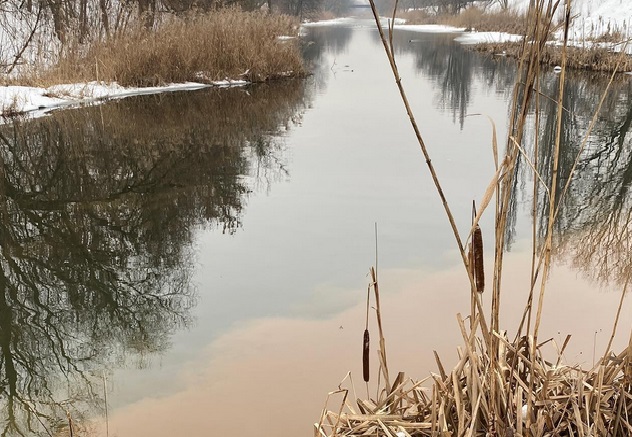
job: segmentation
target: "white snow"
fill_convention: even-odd
[[[193,82],[154,87],[123,87],[116,83],[106,84],[102,82],[95,82],[57,85],[46,88],[17,86],[6,86],[0,87],[0,113],[4,114],[27,113],[32,116],[38,116],[57,108],[71,106],[81,103],[102,101],[136,95],[199,89],[212,86],[224,87],[245,85],[250,82],[239,80],[226,80],[206,84]]]
[[[463,44],[495,43],[512,42],[517,42],[521,40],[523,36],[502,32],[465,32],[454,40]]]
[[[352,25],[356,23],[357,19],[353,17],[341,17],[339,18],[309,22],[302,22],[302,26],[310,27],[329,26],[338,26],[342,25],[343,26]]]
[[[338,18],[311,22],[303,22],[301,26],[309,27],[332,26],[342,26],[347,27],[362,28],[375,26],[375,22],[373,18],[342,17]],[[387,27],[392,19],[385,17],[381,17],[380,19],[382,26]],[[395,18],[394,25],[396,26],[405,24],[406,20],[401,18]]]
[[[460,28],[444,25],[428,24],[430,25],[410,25],[401,23],[403,24],[397,24],[393,27],[396,29],[401,29],[425,33],[455,33],[464,32],[466,28]]]
[[[583,47],[592,46],[588,41],[610,33],[618,32],[624,41],[632,38],[632,0],[573,0],[571,4],[571,11],[573,18],[569,36],[571,45]],[[494,32],[467,32],[455,39],[464,44],[511,42],[520,40],[520,36],[506,33]],[[510,8],[519,12],[526,12],[531,0],[510,0]],[[424,30],[423,26],[407,25],[402,27],[411,30],[441,32],[441,26],[428,27]],[[565,2],[562,0],[558,7],[558,14],[560,19],[565,9]],[[446,26],[445,32],[454,32],[462,30]],[[558,40],[562,39],[561,29],[556,35]],[[497,2],[493,8],[498,8]],[[621,49],[620,45],[614,49]]]

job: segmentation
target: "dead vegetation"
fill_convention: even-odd
[[[459,351],[459,361],[453,369],[447,371],[437,356],[438,371],[426,379],[416,380],[408,378],[402,373],[398,374],[392,384],[388,385],[388,370],[383,368],[382,378],[384,382],[376,399],[352,398],[353,389],[342,385],[328,396],[326,407],[315,429],[315,436],[467,436],[628,436],[631,430],[632,347],[617,355],[610,354],[592,369],[584,370],[577,366],[562,364],[562,355],[569,338],[563,344],[556,359],[547,362],[543,350],[544,344],[533,345],[533,337],[523,337],[511,343],[504,334],[494,334],[499,348],[491,352],[476,332],[478,318],[473,331],[466,328],[466,324],[459,314],[459,322],[464,342]]]
[[[438,176],[407,99],[399,74],[390,35],[377,27],[402,99],[452,230],[470,283],[471,312],[468,317],[456,316],[464,343],[458,349],[458,362],[451,369],[445,366],[436,354],[437,372],[422,380],[411,379],[399,372],[394,379],[390,373],[382,327],[377,272],[372,268],[370,286],[375,300],[374,305],[379,332],[377,393],[372,398],[367,387],[367,398],[359,398],[350,375],[330,394],[319,421],[315,426],[315,437],[354,436],[416,437],[421,436],[551,437],[556,436],[630,436],[632,431],[632,337],[628,347],[616,355],[611,350],[627,288],[625,283],[608,344],[602,356],[591,369],[583,369],[580,365],[565,362],[564,355],[570,336],[560,344],[540,338],[540,329],[549,273],[551,268],[553,231],[560,204],[570,185],[571,177],[558,184],[564,89],[569,56],[566,37],[561,51],[559,89],[556,96],[541,96],[540,91],[541,66],[558,1],[540,0],[532,4],[526,23],[528,42],[520,45],[519,69],[514,90],[506,146],[503,155],[499,149],[494,128],[492,144],[496,170],[475,211],[472,225],[463,240],[457,228]],[[500,326],[502,277],[508,212],[512,201],[512,186],[515,182],[518,158],[526,161],[533,174],[533,217],[538,217],[535,209],[544,204],[549,212],[538,225],[547,232],[538,238],[535,221],[533,228],[530,287],[520,324],[512,335]],[[491,311],[483,308],[482,248],[478,223],[483,213],[494,214],[493,274],[486,289],[491,295]],[[522,143],[526,132],[539,126],[539,109],[542,97],[556,102],[557,134],[550,144],[535,142],[532,150],[527,150]],[[550,148],[552,157],[546,183],[538,171],[538,148]],[[571,16],[570,0],[564,10],[566,36]],[[605,98],[604,94],[586,134],[588,138]],[[570,174],[574,173],[586,142],[584,138]],[[368,346],[365,332],[363,352],[365,363]],[[369,372],[364,364],[365,382]],[[377,22],[377,13],[371,1]]]
[[[225,8],[202,15],[169,18],[155,30],[149,31],[142,27],[134,28],[102,42],[96,42],[86,49],[78,46],[67,49],[57,65],[44,73],[21,79],[21,83],[27,82],[42,85],[91,81],[117,82],[124,86],[149,86],[190,81],[206,82],[228,78],[255,81],[263,81],[280,76],[299,76],[305,73],[302,59],[297,40],[278,37],[295,37],[298,32],[298,21],[294,18],[281,15],[239,11]]]
[[[398,13],[399,17],[404,18],[408,24],[441,24],[465,29],[469,31],[488,31],[503,32],[519,35],[527,35],[527,17],[510,9],[506,10],[492,11],[476,7],[470,7],[457,14],[435,14],[420,10],[412,10]],[[567,68],[583,70],[612,72],[616,66],[619,71],[632,71],[632,56],[621,53],[628,39],[622,29],[613,29],[609,26],[595,36],[585,36],[582,46],[567,47]],[[521,43],[509,42],[501,43],[485,43],[475,44],[470,46],[473,50],[490,54],[508,56],[519,60],[522,48]],[[552,22],[547,40],[551,42],[542,48],[542,62],[546,65],[557,66],[561,64],[562,52],[561,47],[553,43],[552,33],[560,29],[561,23]]]
[[[436,24],[447,25],[459,28],[474,29],[478,31],[499,31],[517,34],[525,34],[527,30],[525,26],[526,21],[524,16],[512,10],[489,11],[476,7],[470,7],[457,14],[436,14],[420,10],[414,10],[399,12],[398,17],[406,19],[407,24]]]
[[[611,72],[615,70],[620,71],[632,71],[632,56],[615,49],[622,44],[609,44],[605,46],[597,44],[589,44],[588,46],[582,47],[567,47],[567,67],[573,69],[591,71]],[[522,47],[520,43],[506,42],[504,43],[484,43],[471,46],[472,50],[490,54],[496,56],[507,56],[516,59],[520,58]],[[544,65],[555,66],[560,66],[562,59],[562,49],[558,46],[548,44],[543,47],[541,60]]]

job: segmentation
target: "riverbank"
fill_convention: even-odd
[[[572,69],[589,71],[604,72],[623,72],[627,73],[632,72],[632,58],[629,54],[614,50],[610,45],[591,44],[583,47],[572,46],[567,48],[567,67]],[[480,52],[488,54],[492,56],[505,56],[517,59],[519,58],[521,49],[521,43],[506,41],[508,42],[488,43],[479,43],[471,45],[471,49]],[[561,65],[562,61],[562,50],[560,45],[549,44],[544,46],[541,55],[541,62],[545,65],[556,67]]]
[[[183,18],[171,17],[151,32],[141,28],[130,29],[113,38],[95,42],[84,47],[70,46],[53,66],[30,65],[10,77],[4,77],[5,86],[0,88],[0,113],[5,116],[27,113],[31,116],[37,116],[58,108],[134,95],[196,89],[213,86],[220,87],[239,86],[281,78],[302,77],[307,73],[298,42],[298,19],[284,15],[247,12],[227,9]]]
[[[588,2],[577,0],[573,5],[573,18],[569,33],[569,45],[567,67],[573,69],[609,72],[615,71],[624,72],[632,71],[632,50],[628,47],[629,31],[624,17],[632,17],[632,3],[626,5],[612,0],[605,0],[597,7],[591,8]],[[484,8],[478,5],[468,8],[457,14],[434,14],[428,9],[405,11],[397,15],[406,21],[407,25],[443,25],[465,33],[457,39],[474,50],[496,56],[517,57],[521,47],[520,41],[526,30],[528,4],[521,0],[514,3],[511,8],[502,10],[497,7]],[[558,21],[554,21],[548,40],[542,55],[542,64],[556,66],[561,65],[563,35]]]

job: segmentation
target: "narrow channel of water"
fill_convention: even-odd
[[[375,262],[374,222],[379,224],[379,269],[391,368],[421,378],[435,369],[433,350],[450,366],[460,343],[455,314],[468,312],[470,296],[453,237],[409,125],[378,38],[367,20],[346,26],[308,28],[304,53],[315,73],[308,79],[241,88],[139,96],[88,108],[59,111],[38,120],[17,120],[0,128],[2,172],[0,332],[0,430],[9,435],[63,433],[68,410],[86,435],[153,436],[224,434],[286,436],[310,435],[328,393],[350,371],[359,376],[367,271]],[[566,356],[570,362],[590,364],[605,346],[618,300],[617,286],[629,273],[632,160],[630,153],[630,80],[617,80],[578,164],[579,173],[561,210],[556,244],[559,262],[551,278],[542,335],[559,339],[572,332],[575,343]],[[461,231],[469,230],[471,201],[481,197],[493,173],[491,117],[503,139],[515,69],[508,59],[471,54],[453,41],[454,35],[397,32],[394,42],[404,83]],[[524,165],[516,181],[510,252],[505,273],[504,324],[513,330],[526,298],[530,260],[532,178]],[[608,78],[576,76],[567,84],[562,182],[568,174]],[[538,136],[543,142],[552,137],[554,108],[543,98],[543,127]],[[542,93],[554,96],[558,77],[552,73],[543,77]],[[492,247],[490,218],[483,219],[487,247]],[[550,152],[541,149],[540,166],[550,160]],[[622,326],[631,326],[632,314],[623,314]],[[548,209],[540,201],[537,214]],[[618,345],[627,344],[624,331]]]

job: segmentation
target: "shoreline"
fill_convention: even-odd
[[[617,52],[601,46],[581,47],[570,45],[567,48],[567,69],[578,71],[603,73],[632,74],[632,56],[623,52]],[[521,42],[505,41],[507,42],[473,44],[469,49],[491,56],[502,56],[514,59],[519,59]],[[541,64],[557,68],[562,62],[562,46],[555,44],[545,44],[541,59]]]
[[[124,87],[115,82],[109,83],[92,81],[84,83],[54,85],[46,88],[15,85],[0,86],[0,116],[6,118],[17,116],[38,117],[54,110],[73,107],[84,104],[97,103],[133,96],[178,91],[188,91],[211,87],[221,88],[247,86],[256,82],[240,79],[227,79],[220,81],[211,81],[176,83],[152,87]],[[455,34],[455,40],[469,49],[490,56],[499,56],[517,59],[523,37],[520,35],[497,31],[480,32],[442,24],[408,24],[402,19],[395,19],[394,30],[407,30],[422,33],[446,33]],[[580,48],[576,42],[568,47],[567,68],[580,71],[605,73],[614,71],[615,66],[619,66],[616,72],[628,75],[632,74],[632,56],[626,53],[609,49],[622,43],[586,43]],[[561,45],[555,40],[545,45],[541,64],[552,66],[561,64]],[[362,19],[355,17],[341,17],[334,19],[303,23],[301,27],[341,26],[356,25]],[[285,73],[269,78],[273,80],[300,77]]]

